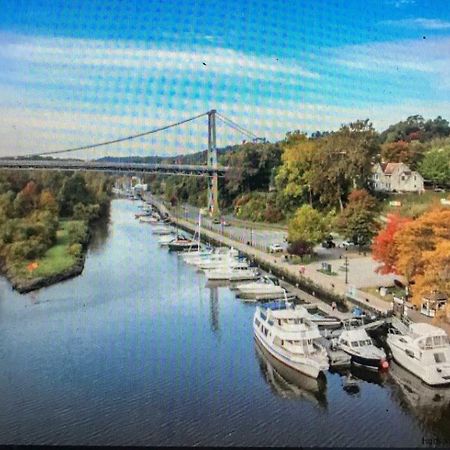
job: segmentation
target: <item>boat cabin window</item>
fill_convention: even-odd
[[[434,353],[434,358],[436,363],[442,363],[446,362],[446,361],[444,353]]]
[[[351,341],[351,346],[354,347],[359,347],[359,345],[357,341],[353,341],[352,343]]]
[[[363,340],[359,341],[359,344],[361,347],[371,345],[372,343],[373,342],[369,339],[365,340]]]
[[[342,340],[341,343],[346,346],[348,346],[348,342],[346,340]]]
[[[448,344],[448,337],[446,336],[434,336],[432,337],[428,337],[425,339],[420,339],[418,343],[420,348],[425,349],[447,346]]]
[[[261,311],[260,314],[261,319],[265,321],[266,319],[265,313],[264,315]]]
[[[258,327],[260,324],[260,320],[259,322],[258,318],[255,318],[255,322]]]

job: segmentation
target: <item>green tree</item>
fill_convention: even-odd
[[[67,217],[72,215],[74,206],[78,203],[86,204],[92,202],[93,197],[87,188],[86,182],[84,178],[81,174],[77,173],[65,180],[59,193],[58,198],[58,203],[59,201],[61,215]]]
[[[314,243],[321,241],[325,236],[329,230],[330,220],[329,216],[321,213],[309,205],[302,205],[296,212],[293,218],[288,222],[288,238],[290,242],[303,241]]]
[[[419,172],[424,178],[429,180],[436,184],[446,185],[450,185],[450,145],[445,148],[435,148],[426,153],[422,162],[419,167]]]
[[[336,224],[340,232],[347,238],[352,240],[361,246],[369,244],[372,238],[378,231],[378,225],[376,220],[379,212],[376,199],[369,194],[365,189],[352,191],[349,197],[349,201],[345,208],[336,219]]]
[[[359,121],[342,126],[340,130],[320,140],[321,144],[313,159],[313,168],[311,172],[311,186],[313,190],[319,197],[320,203],[325,207],[333,207],[339,204],[341,211],[351,189],[360,189],[368,186],[371,179],[371,168],[379,153],[379,146],[377,142],[377,135],[371,123],[367,120]]]

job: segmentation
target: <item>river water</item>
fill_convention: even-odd
[[[148,226],[134,220],[137,204],[126,200],[113,200],[110,222],[96,231],[82,276],[25,296],[12,291],[6,280],[0,279],[0,444],[152,445],[357,446],[417,446],[433,443],[448,443],[450,439],[450,400],[448,390],[432,390],[395,365],[383,379],[363,372],[355,373],[362,379],[358,393],[344,392],[341,375],[329,373],[321,383],[288,372],[262,352],[252,338],[252,320],[254,306],[241,303],[227,287],[207,288],[205,277],[183,263],[177,255],[159,247]]]

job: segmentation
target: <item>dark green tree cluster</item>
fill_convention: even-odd
[[[97,218],[109,207],[109,194],[112,182],[109,178],[102,174],[74,174],[54,172],[35,172],[1,171],[0,176],[0,256],[3,262],[9,265],[41,257],[51,246],[55,244],[57,232],[61,220],[70,219],[82,220],[86,225],[83,229],[87,228],[87,224]],[[72,230],[70,234],[75,243],[84,244],[87,234],[80,231]]]

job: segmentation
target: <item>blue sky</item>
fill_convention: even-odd
[[[343,0],[287,1],[283,0],[165,1],[66,1],[0,0],[0,115],[0,155],[22,154],[77,146],[143,131],[214,108],[256,133],[271,140],[281,139],[287,131],[297,129],[309,131],[339,128],[340,124],[360,118],[370,118],[378,129],[413,114],[450,117],[450,5],[447,1],[391,0]],[[173,154],[200,150],[206,147],[206,124],[204,120],[175,130],[112,147],[107,152],[114,154]],[[244,137],[219,125],[218,145],[240,142]]]

